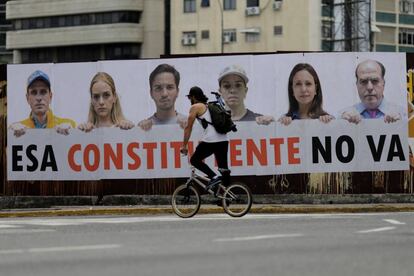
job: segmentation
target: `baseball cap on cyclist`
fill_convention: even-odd
[[[206,96],[201,88],[197,86],[195,86],[190,89],[189,94],[186,95],[188,98],[193,97],[197,100],[201,102],[206,102],[208,99],[208,97]]]
[[[237,75],[243,79],[245,83],[246,84],[247,84],[249,80],[245,71],[240,65],[231,65],[226,67],[220,72],[218,80],[219,84],[220,84],[223,78],[229,75],[233,75],[231,74]]]

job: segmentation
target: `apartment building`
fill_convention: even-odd
[[[376,0],[375,15],[375,24],[379,31],[375,33],[375,41],[374,50],[379,51],[402,52],[414,52],[414,0],[401,0],[397,1],[389,0]]]
[[[13,57],[12,52],[7,50],[6,47],[6,35],[7,31],[11,29],[11,24],[10,22],[6,20],[6,0],[1,0],[0,3],[0,64],[8,63],[12,61]]]
[[[211,0],[180,0],[171,2],[171,54],[219,53],[252,52],[293,51],[321,51],[321,0]]]
[[[212,53],[256,52],[289,51],[377,51],[414,52],[414,0],[243,0],[180,0],[171,5],[171,23],[173,27],[171,33],[171,52],[177,54]]]
[[[164,53],[165,45],[164,41],[165,19],[164,0],[19,0],[17,1],[8,1],[6,5],[7,18],[12,24],[12,30],[7,32],[6,48],[13,51],[13,63],[56,62],[87,61],[111,59],[129,59],[158,57]]]

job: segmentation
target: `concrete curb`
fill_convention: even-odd
[[[0,210],[5,209],[34,208],[50,208],[54,206],[112,206],[135,205],[170,205],[171,201],[171,195],[108,195],[101,198],[94,196],[11,196],[13,197],[5,196],[0,197]],[[281,195],[253,195],[254,203],[257,204],[346,204],[370,204],[393,203],[414,203],[414,194],[375,194],[341,195],[332,195],[286,194]],[[209,195],[202,195],[203,202],[211,204],[216,200]]]
[[[0,212],[0,218],[23,217],[40,217],[63,216],[91,216],[114,215],[160,215],[173,213],[171,205],[165,206],[119,206],[115,207],[105,206],[63,207],[55,207],[47,209],[17,210],[4,210]],[[414,204],[345,204],[343,205],[253,205],[250,213],[263,214],[287,214],[338,213],[384,212],[414,212]],[[220,213],[224,213],[223,208],[213,205],[202,205],[199,214]]]
[[[27,208],[49,208],[53,206],[76,206],[93,205],[97,205],[98,201],[98,197],[96,196],[40,196],[39,197],[33,196],[2,196],[0,199],[0,210],[4,209]]]
[[[171,207],[171,195],[108,195],[100,199],[96,196],[42,197],[30,196],[0,197],[0,218],[11,217],[81,216],[108,215],[150,215],[169,214],[173,213]],[[293,194],[291,195],[254,195],[254,204],[250,213],[277,213],[347,213],[370,212],[414,212],[414,195],[408,194],[375,194],[353,195],[303,195]],[[223,209],[213,204],[217,200],[209,195],[203,195],[202,200],[202,205],[200,213],[223,213]]]

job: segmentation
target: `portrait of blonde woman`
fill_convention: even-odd
[[[115,83],[112,77],[108,73],[102,72],[98,72],[91,80],[89,91],[90,91],[90,104],[87,122],[79,125],[78,128],[83,131],[88,132],[95,128],[108,127],[118,127],[122,129],[130,129],[134,127],[133,123],[125,118],[123,114],[118,94],[116,90]]]

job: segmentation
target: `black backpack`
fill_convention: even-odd
[[[217,102],[209,102],[208,104],[208,108],[210,112],[211,116],[212,122],[208,122],[205,118],[201,119],[203,128],[206,128],[208,124],[214,125],[213,126],[218,133],[225,134],[231,131],[235,132],[236,131],[237,131],[236,125],[234,123],[231,118],[231,111],[227,110],[221,105]]]

